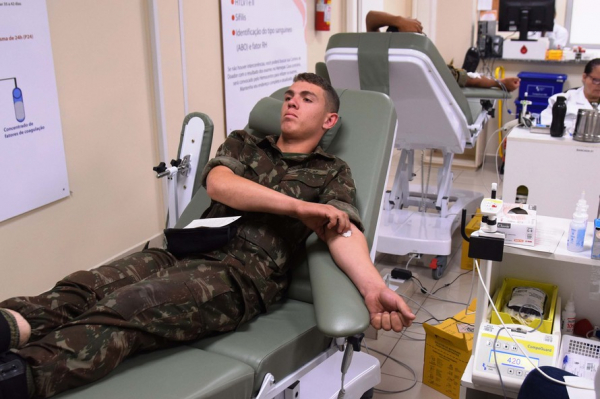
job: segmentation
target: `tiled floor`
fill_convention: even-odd
[[[365,339],[367,346],[384,353],[404,363],[416,373],[417,383],[411,388],[414,378],[410,371],[384,356],[370,352],[381,361],[381,382],[375,389],[390,391],[408,390],[402,393],[386,394],[375,392],[374,398],[379,399],[413,398],[430,399],[444,399],[448,397],[422,383],[425,341],[425,333],[421,323],[433,317],[442,320],[455,314],[464,309],[465,305],[447,302],[421,293],[417,283],[409,282],[397,291],[411,296],[407,302],[417,317],[414,324],[402,333],[380,332],[378,339]],[[422,259],[412,260],[408,267],[430,292],[453,280],[466,271],[460,268],[462,238],[458,229],[453,236],[452,253],[449,258],[448,268],[440,280],[434,280],[428,265],[434,255],[423,255]],[[477,171],[454,169],[453,187],[481,192],[488,196],[491,183],[497,180],[494,163],[487,158],[485,166]],[[472,272],[460,277],[450,286],[440,290],[436,295],[438,298],[465,303],[470,299],[472,280]],[[376,267],[383,272],[387,268],[404,267],[410,257],[385,254],[377,254]],[[415,167],[415,182],[421,181],[420,167]],[[433,169],[429,182],[435,182],[436,174]],[[420,154],[415,154],[415,164],[420,164]],[[398,154],[395,154],[394,158],[397,162]],[[472,291],[474,296],[477,287]],[[429,322],[435,324],[435,319]]]

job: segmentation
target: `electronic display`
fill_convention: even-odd
[[[511,353],[501,352],[496,352],[496,357],[498,365],[502,365],[512,367],[521,368],[527,371],[529,371],[534,368],[530,361],[524,356]],[[531,360],[535,365],[535,366],[539,367],[539,359],[534,357],[529,356]],[[494,364],[494,350],[490,350],[490,364]]]

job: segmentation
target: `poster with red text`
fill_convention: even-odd
[[[226,110],[226,130],[227,136],[232,130],[242,129],[246,126],[251,108],[262,98],[268,96],[278,89],[291,85],[294,75],[307,71],[307,49],[305,32],[307,15],[306,0],[221,0],[223,60]]]

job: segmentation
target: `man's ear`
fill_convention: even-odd
[[[323,129],[328,130],[332,128],[336,123],[337,122],[339,117],[337,113],[327,113],[327,114],[326,118],[323,124]]]

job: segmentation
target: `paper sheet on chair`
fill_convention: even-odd
[[[567,387],[567,391],[570,399],[595,399],[596,397],[594,390],[594,381],[575,376],[565,376],[564,381],[570,384],[575,384],[579,386],[584,386],[592,389],[584,389],[569,387]]]
[[[184,227],[185,228],[209,227],[215,228],[216,227],[221,227],[225,226],[234,222],[240,218],[240,216],[236,216],[234,217],[224,217],[216,218],[198,219],[194,220]]]

